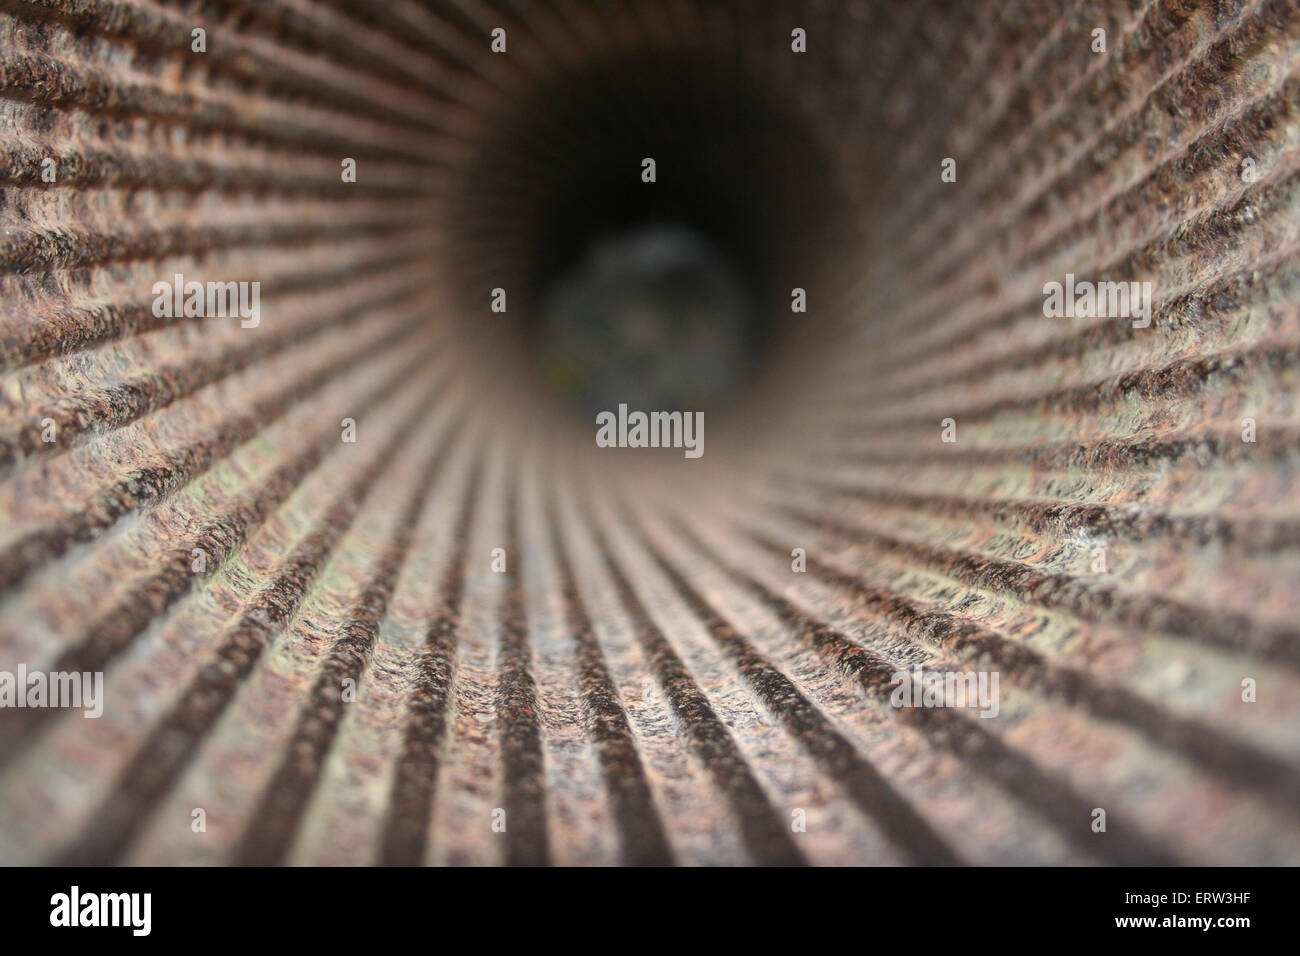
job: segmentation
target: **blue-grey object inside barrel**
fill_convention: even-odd
[[[739,275],[725,254],[692,230],[680,225],[654,224],[629,233],[603,236],[591,242],[583,258],[548,290],[541,307],[542,345],[540,356],[546,381],[559,392],[574,398],[590,411],[602,411],[626,402],[631,408],[700,410],[719,407],[732,397],[751,339],[751,303]]]

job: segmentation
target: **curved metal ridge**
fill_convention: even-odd
[[[773,3],[286,0],[5,0],[0,23],[0,864],[603,864],[1300,863],[1300,10],[1291,0]],[[660,207],[694,209],[736,247],[766,336],[734,409],[710,418],[704,455],[596,447],[593,428],[542,387],[530,349],[543,282],[584,234]],[[206,315],[158,303],[184,282],[258,283],[258,314]],[[1053,317],[1048,285],[1139,282],[1129,313]],[[35,705],[19,675],[103,675],[97,708]],[[966,675],[994,696],[971,707],[898,695],[918,675]],[[641,157],[658,154],[658,181],[642,182]]]

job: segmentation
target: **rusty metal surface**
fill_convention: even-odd
[[[1300,11],[1294,2],[695,3],[7,0],[0,4],[0,668],[104,673],[104,714],[0,707],[0,863],[1300,863]],[[595,102],[640,156],[677,135],[660,179],[692,176],[697,144],[654,104],[671,77],[727,149],[710,157],[735,175],[726,210],[762,257],[775,340],[736,412],[710,429],[703,459],[604,449],[538,387],[516,324],[535,299],[528,270],[549,234],[538,225],[607,133],[580,120]],[[1151,324],[1044,317],[1042,287],[1067,275],[1152,282]],[[262,322],[156,316],[152,288],[175,276],[261,283]],[[999,715],[890,705],[895,673],[912,668],[1000,674]],[[506,317],[486,307],[494,285],[519,290]],[[803,124],[765,134],[769,100]],[[813,178],[799,129],[828,159]],[[808,313],[789,313],[791,286],[809,289]],[[791,28],[807,29],[808,53],[791,53]],[[752,95],[751,125],[727,108]],[[496,26],[510,36],[506,54],[489,50]]]

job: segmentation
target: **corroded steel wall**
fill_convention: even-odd
[[[344,0],[4,0],[0,19],[0,671],[103,673],[102,717],[52,707],[0,707],[0,862],[309,863],[1300,863],[1300,8],[1287,0],[782,3]],[[710,423],[703,458],[593,447],[592,430],[535,384],[525,328],[562,197],[671,140],[653,187],[698,189],[753,247],[771,340],[734,412]],[[1067,279],[1151,282],[1150,321],[1044,315],[1044,287]],[[914,668],[999,675],[998,712],[893,705],[898,672]],[[155,285],[185,281],[259,282],[256,322],[160,309]],[[493,287],[513,293],[506,314],[488,308]],[[808,290],[807,312],[789,311],[791,287]]]

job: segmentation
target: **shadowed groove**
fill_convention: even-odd
[[[582,694],[588,731],[601,761],[620,838],[622,861],[630,865],[665,865],[673,862],[673,854],[659,813],[655,807],[632,730],[575,582],[566,549],[561,539],[552,501],[552,545],[559,576],[559,589],[564,601],[567,624],[575,647],[579,686]]]
[[[1002,590],[1043,607],[1064,609],[1085,620],[1105,620],[1147,632],[1162,630],[1183,638],[1231,651],[1245,651],[1292,668],[1300,668],[1300,628],[1264,624],[1239,614],[1221,612],[1151,595],[1133,596],[1114,587],[1063,574],[1044,574],[1024,564],[952,549],[931,547],[877,532],[856,521],[850,529],[838,529],[839,536],[868,544],[886,553],[911,557],[970,586]],[[823,519],[789,506],[779,509],[799,519],[834,533],[838,530]]]
[[[469,0],[0,0],[0,668],[103,673],[106,711],[98,721],[55,707],[0,708],[0,863],[1013,864],[1290,863],[1300,860],[1300,309],[1300,12],[1292,0],[1001,0],[864,2]],[[676,225],[732,263],[746,302],[745,351],[728,404],[708,407],[704,454],[595,447],[591,414],[570,407],[598,373],[550,361],[539,334],[570,277],[605,244]],[[1002,711],[989,720],[954,707],[893,707],[894,675],[913,666],[1002,676]],[[1042,289],[1071,273],[1084,280],[1151,282],[1149,326],[1122,317],[1048,318]],[[155,314],[153,285],[179,273],[189,280],[259,282],[263,321]],[[657,328],[645,349],[684,370],[695,356]],[[575,333],[594,355],[620,351],[594,324]],[[692,330],[718,315],[673,303]],[[191,808],[206,807],[208,830],[190,829]],[[647,299],[628,326],[656,324]]]
[[[408,203],[396,203],[401,214],[379,214],[349,222],[346,217],[336,216],[330,225],[297,221],[261,223],[242,227],[188,229],[181,227],[122,235],[82,232],[69,235],[63,232],[25,230],[0,245],[0,270],[21,274],[46,270],[98,266],[252,245],[271,246],[291,246],[309,239],[324,239],[383,234],[417,222],[417,214],[407,212]]]
[[[442,435],[419,473],[421,479],[403,506],[395,535],[388,543],[372,579],[354,605],[353,616],[344,622],[342,633],[335,636],[296,725],[284,759],[266,787],[261,802],[252,815],[253,825],[246,831],[234,854],[238,865],[277,864],[293,839],[304,807],[318,779],[322,765],[337,732],[346,700],[343,693],[346,679],[356,688],[362,683],[373,645],[411,542],[413,531],[428,500],[420,490],[432,482],[444,461],[452,435]]]
[[[0,588],[10,588],[21,582],[42,560],[47,560],[64,552],[73,542],[87,540],[130,509],[153,499],[160,499],[218,458],[252,437],[276,419],[294,403],[328,382],[335,372],[372,355],[392,351],[395,343],[391,338],[383,338],[350,355],[340,355],[329,364],[277,395],[265,401],[218,431],[171,455],[169,460],[140,468],[99,493],[92,509],[86,509],[75,525],[28,532],[0,550]],[[416,360],[403,363],[408,372],[428,363],[429,349],[417,354]],[[400,373],[383,384],[390,388],[403,379]],[[413,322],[406,335],[419,331]]]
[[[541,866],[549,863],[540,711],[537,695],[520,574],[522,552],[518,520],[520,490],[516,484],[508,493],[504,549],[508,575],[500,620],[500,660],[496,698],[496,707],[501,726],[501,747],[504,766],[505,809],[508,822],[506,861],[511,865]]]
[[[1205,42],[1199,45],[1199,58],[1196,50],[1188,51],[1185,59],[1173,69],[1165,69],[1143,99],[1122,88],[1133,80],[1120,69],[1097,70],[1090,85],[1109,83],[1133,105],[1133,110],[1112,115],[1094,138],[1078,141],[1073,162],[1058,164],[1053,178],[1044,181],[1039,191],[1019,198],[1008,215],[1002,216],[996,225],[1007,227],[1015,225],[1015,217],[1035,208],[1052,188],[1057,188],[1077,175],[1078,167],[1098,152],[1098,145],[1105,136],[1122,141],[1131,140],[1124,127],[1133,128],[1141,118],[1137,110],[1148,108],[1155,112],[1157,107],[1170,108],[1159,99],[1179,78],[1192,79],[1214,61],[1217,52],[1225,49],[1224,44],[1239,39],[1243,29],[1254,29],[1256,38],[1263,31],[1274,27],[1278,19],[1261,15],[1246,28],[1240,23],[1223,23],[1216,43]],[[986,141],[998,152],[986,153],[990,160],[976,174],[977,190],[984,190],[984,181],[988,180],[988,189],[971,197],[976,202],[996,198],[997,191],[1006,189],[1006,165],[1002,160],[1005,155],[1022,155],[1026,141],[1042,120],[1057,112],[1037,112],[1033,123],[1025,125],[1017,136],[1011,137],[997,124],[988,127]],[[910,237],[919,246],[952,224],[950,213],[937,216]],[[1099,105],[1104,101],[1095,87],[1073,102]],[[1168,49],[1168,36],[1153,40],[1144,52]],[[973,246],[990,241],[991,232],[976,233],[970,240]],[[1161,6],[1172,8],[1184,6],[1186,0],[1174,0],[1167,4],[1153,4],[1149,9],[1153,12]],[[1054,102],[1069,103],[1070,90],[1063,90]],[[1293,19],[1282,17],[1279,21],[1293,30],[1298,29]],[[1061,234],[1073,223],[1063,221],[1053,224]],[[1115,49],[1115,57],[1123,57],[1128,49],[1127,43]],[[1001,115],[1004,122],[1015,113],[1008,108]],[[1285,0],[1274,4],[1278,11],[1285,7]],[[1086,73],[1078,86],[1085,86]],[[954,245],[954,254],[962,251]],[[1125,39],[1138,35],[1130,32]]]
[[[155,615],[165,611],[194,585],[189,548],[178,549],[153,578],[137,584],[103,615],[92,621],[74,645],[59,653],[51,669],[65,671],[104,671]],[[199,529],[193,540],[218,562],[235,550],[260,523],[270,510],[279,504],[322,461],[333,438],[332,432],[325,440],[309,444],[299,456],[279,469],[242,508],[218,517],[221,522]],[[7,711],[8,720],[0,724],[0,765],[11,756],[13,750],[32,740],[42,721],[58,715],[54,710]]]
[[[266,336],[241,350],[231,349],[204,361],[160,367],[142,379],[108,385],[103,391],[88,393],[78,406],[58,408],[54,420],[61,439],[56,445],[39,441],[30,428],[19,428],[12,439],[0,438],[0,479],[11,470],[15,458],[64,452],[81,444],[92,427],[96,438],[161,409],[209,385],[227,379],[261,359],[269,358],[333,327],[346,327],[356,321],[414,298],[415,281],[379,293],[362,287],[356,303],[343,303],[344,308],[316,316],[314,322],[299,322],[280,333]]]
[[[246,675],[250,673],[268,645],[276,639],[296,613],[323,566],[365,501],[365,493],[389,464],[402,434],[400,428],[362,474],[339,494],[319,527],[301,542],[241,616],[228,627],[212,663],[206,665],[120,775],[115,791],[81,838],[68,849],[65,862],[70,865],[101,865],[116,860],[147,819],[137,811],[156,802],[185,767],[195,751],[174,746],[178,734],[196,741],[202,739],[219,718]],[[411,416],[412,424],[421,413],[418,409]]]
[[[731,659],[766,707],[786,726],[791,734],[842,785],[864,813],[879,820],[884,830],[907,835],[904,849],[914,863],[925,865],[950,864],[959,862],[952,850],[941,840],[877,771],[857,754],[851,745],[779,669],[770,663],[688,583],[679,570],[649,541],[644,541],[650,555],[721,648]]]
[[[413,686],[398,765],[391,786],[391,796],[380,842],[379,862],[389,865],[417,865],[423,861],[429,840],[428,820],[435,793],[442,741],[447,729],[449,707],[456,678],[456,649],[470,532],[479,501],[482,469],[476,469],[469,481],[452,540],[457,547],[443,574],[436,608],[413,667]]]
[[[653,622],[621,567],[612,555],[602,533],[593,522],[592,532],[597,538],[596,546],[603,564],[613,581],[621,603],[658,681],[689,739],[721,791],[732,801],[749,850],[756,863],[767,865],[800,865],[805,862],[786,828],[765,796],[728,731],[666,637]]]
[[[970,521],[986,520],[1011,526],[1025,534],[1041,534],[1051,530],[1064,535],[1072,532],[1103,533],[1110,539],[1131,539],[1136,542],[1166,540],[1171,547],[1199,547],[1214,542],[1229,548],[1264,553],[1300,546],[1300,520],[1236,519],[1219,515],[1175,515],[1145,512],[1114,506],[1083,504],[1066,500],[975,498],[924,492],[915,485],[905,491],[850,479],[797,483],[801,485],[813,484],[844,502],[869,502],[881,511],[892,509]],[[782,483],[793,495],[802,490],[793,479]]]
[[[91,309],[65,306],[40,316],[45,322],[14,329],[4,326],[0,347],[4,368],[22,368],[53,357],[68,355],[112,342],[128,340],[151,332],[197,322],[182,316],[162,317],[154,316],[151,300],[104,305]],[[408,264],[425,258],[424,242],[415,243],[408,240],[404,251],[388,251],[385,243],[376,243],[380,254],[367,257],[358,254],[349,261],[332,267],[269,275],[261,281],[269,294],[294,293],[306,289],[323,290],[336,283],[343,285],[378,268]],[[412,225],[405,231],[416,232],[426,228]]]
[[[907,719],[913,720],[935,746],[949,748],[959,757],[1057,825],[1061,833],[1085,851],[1102,855],[1114,864],[1131,865],[1141,861],[1159,861],[1159,865],[1177,865],[1178,859],[1171,851],[1147,839],[1138,828],[1122,823],[1111,823],[1111,838],[1099,845],[1082,821],[1087,820],[1092,804],[1064,784],[1040,772],[1030,760],[1005,745],[973,719],[953,708],[908,708]],[[853,676],[867,697],[888,707],[895,684],[893,675],[901,669],[898,663],[881,658],[773,592],[756,579],[709,553],[708,558],[725,568],[786,625],[798,641],[808,643],[838,669]],[[787,680],[742,643],[725,622],[717,621],[729,641],[736,641],[736,652],[747,667],[762,668],[797,695]],[[678,525],[679,535],[704,550],[695,535]],[[799,698],[804,706],[815,712],[811,704]],[[706,613],[708,606],[695,596]],[[948,862],[941,859],[917,862]]]
[[[935,607],[921,605],[896,591],[868,584],[865,580],[809,557],[808,568],[819,576],[846,589],[863,602],[863,607],[907,633],[916,635],[971,669],[991,663],[1005,678],[1087,711],[1099,719],[1121,722],[1144,733],[1151,740],[1191,760],[1230,786],[1242,786],[1288,807],[1300,800],[1300,775],[1282,760],[1220,732],[1199,720],[1181,718],[1119,685],[1103,685],[1075,667],[1062,665],[994,630],[979,627]],[[783,547],[759,533],[747,532],[755,541],[779,556]]]

